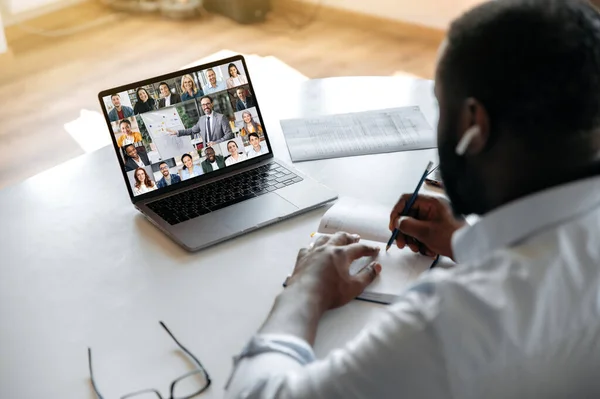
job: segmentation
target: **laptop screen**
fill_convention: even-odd
[[[239,167],[245,162],[270,153],[270,147],[243,58],[239,56],[208,65],[200,66],[180,72],[122,87],[114,91],[104,91],[99,95],[113,137],[113,141],[128,184],[134,197],[184,186],[186,181],[199,181],[204,177]]]

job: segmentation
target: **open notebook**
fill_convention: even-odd
[[[331,234],[340,231],[361,235],[361,242],[382,247],[377,259],[382,266],[382,271],[376,279],[357,299],[365,300],[387,304],[393,303],[409,284],[417,279],[419,275],[430,268],[434,259],[419,254],[415,254],[408,248],[401,250],[394,245],[385,253],[385,246],[392,233],[388,230],[390,209],[377,204],[366,204],[361,201],[346,197],[341,199],[325,213],[321,220],[317,234]],[[373,258],[361,258],[352,263],[350,273],[356,273],[371,262]]]

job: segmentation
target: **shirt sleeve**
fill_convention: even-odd
[[[190,128],[181,130],[178,131],[178,137],[185,136],[189,136],[197,134],[201,132],[200,124],[203,118],[199,118],[198,122]]]
[[[401,301],[391,306],[384,316],[366,328],[344,348],[333,351],[326,358],[303,365],[296,358],[281,351],[267,351],[242,359],[234,370],[227,393],[227,398],[250,398],[255,399],[278,398],[286,399],[297,398],[320,398],[324,399],[424,397],[451,397],[443,351],[434,323],[439,311],[439,300],[433,293],[432,285],[426,283],[415,287],[405,294]],[[299,338],[289,337],[291,343]],[[280,336],[278,340],[280,344],[284,339]]]

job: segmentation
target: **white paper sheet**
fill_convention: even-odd
[[[418,106],[406,107],[356,113],[340,114],[298,119],[282,120],[281,125],[292,161],[300,161],[390,152],[428,148],[436,147],[436,138],[434,132]]]
[[[369,245],[378,246],[381,248],[379,255],[374,259],[370,258],[362,258],[355,261],[350,265],[350,274],[356,274],[371,262],[375,260],[382,265],[382,271],[375,281],[365,289],[365,293],[372,293],[390,295],[396,296],[401,294],[407,286],[414,281],[425,271],[427,271],[435,259],[418,254],[413,253],[410,249],[406,248],[401,250],[393,245],[388,252],[386,252],[384,243],[365,240],[361,240],[361,242]]]
[[[328,210],[322,218],[318,230],[319,233],[333,234],[339,231],[344,231],[349,233],[358,234],[364,239],[386,243],[390,237],[391,233],[388,228],[389,224],[389,215],[391,210],[382,205],[363,202],[349,197],[342,197]]]
[[[142,114],[140,114],[149,133],[160,152],[160,157],[164,160],[172,158],[180,159],[181,155],[189,152],[193,150],[190,136],[177,137],[169,134],[167,129],[181,130],[185,128],[177,112],[174,108],[167,108]]]

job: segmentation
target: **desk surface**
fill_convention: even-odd
[[[232,363],[232,359],[265,318],[287,274],[291,271],[299,248],[306,245],[326,208],[321,208],[194,254],[186,252],[157,230],[131,205],[112,148],[106,147],[42,173],[18,185],[0,191],[0,208],[2,213],[0,276],[0,380],[3,396],[17,398],[94,398],[88,375],[86,348],[93,347],[94,371],[103,395],[110,399],[137,389],[154,387],[166,394],[170,382],[191,367],[157,322],[163,319],[182,343],[200,358],[214,382],[203,398],[221,397]],[[437,107],[432,94],[432,82],[406,78],[365,77],[316,80],[285,90],[285,99],[257,83],[256,90],[276,156],[290,162],[278,119],[419,104],[431,125],[437,124]],[[392,206],[400,193],[412,191],[426,163],[436,158],[435,149],[298,163],[294,166],[335,190],[340,194]],[[348,306],[328,313],[320,324],[315,349],[320,357],[352,338],[369,319],[383,310],[384,306],[355,301]],[[388,170],[395,171],[391,181],[384,178]]]

